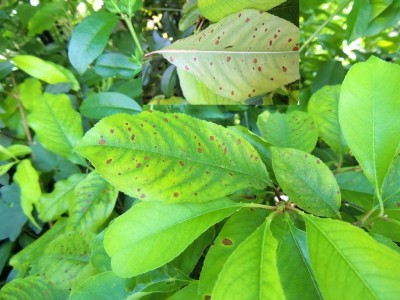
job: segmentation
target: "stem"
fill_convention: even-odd
[[[300,48],[299,52],[301,53],[302,52],[307,48],[309,43],[315,38],[330,21],[340,12],[353,0],[347,0],[347,1],[342,4],[342,5],[338,7],[336,11],[327,18],[317,29],[304,43]]]
[[[248,203],[250,204],[246,204],[245,207],[261,208],[263,209],[276,210],[277,208],[277,206],[270,206],[261,204],[253,203]]]
[[[15,89],[16,89],[16,94],[14,95],[17,101],[19,110],[20,112],[23,125],[24,129],[26,133],[28,143],[30,146],[33,142],[31,134],[29,128],[26,118],[25,112],[22,104],[21,101],[14,75],[13,73],[11,76],[11,79]]]
[[[182,12],[182,9],[165,8],[154,7],[147,7],[144,9],[151,10],[165,11],[176,12]]]
[[[122,15],[122,19],[124,20],[127,25],[130,32],[133,38],[137,48],[138,48],[141,55],[142,57],[144,54],[144,53],[140,42],[135,31],[131,22],[131,21],[130,17],[126,16],[127,15]]]
[[[355,222],[359,224],[362,226],[368,218],[372,215],[376,208],[374,207],[368,211],[358,222]]]

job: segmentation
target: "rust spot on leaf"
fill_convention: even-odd
[[[196,150],[198,150],[198,153],[202,153],[203,151],[204,150],[200,147]]]
[[[183,161],[179,161],[179,164],[183,167],[185,165]]]
[[[227,58],[227,62],[230,62],[231,61],[231,57],[229,55]]]
[[[164,118],[164,121],[168,123],[168,119],[166,118]]]
[[[146,156],[145,155],[144,160],[148,161],[146,160],[149,160],[149,158],[150,157]]]
[[[214,141],[214,136],[211,136],[209,137],[210,141]]]
[[[228,151],[228,150],[225,146],[224,148],[224,155],[226,155]]]
[[[287,67],[286,66],[282,66],[282,68],[283,72],[287,72]]]
[[[241,144],[241,139],[238,139],[237,142],[237,144]]]
[[[132,134],[131,137],[132,142],[135,138],[135,134]]]
[[[250,22],[250,18],[246,18],[246,23]]]
[[[109,159],[105,162],[108,164],[110,164],[112,161],[112,159]]]
[[[176,192],[172,195],[176,198],[179,197],[179,193],[177,192]]]
[[[101,139],[100,139],[99,143],[100,145],[104,145],[106,142],[103,138]]]
[[[145,194],[141,194],[140,197],[141,198],[145,198],[147,196]]]
[[[225,238],[222,240],[222,244],[226,246],[231,246],[233,244],[232,240],[228,239],[229,238]]]
[[[143,165],[141,163],[137,163],[136,168],[139,168]]]
[[[112,129],[114,128],[110,129],[110,133],[113,134],[114,133],[114,129]]]

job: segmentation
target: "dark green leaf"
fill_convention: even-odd
[[[97,60],[95,66],[95,72],[99,75],[106,78],[116,76],[124,78],[132,78],[136,75],[141,71],[141,65],[137,63],[132,61],[128,56],[118,53],[107,53],[100,56]]]

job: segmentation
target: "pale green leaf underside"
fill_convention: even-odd
[[[370,57],[367,62],[355,64],[348,73],[342,85],[339,106],[339,118],[343,133],[352,152],[363,169],[365,174],[376,189],[380,190],[387,172],[397,152],[400,141],[400,104],[397,86],[400,86],[400,66],[395,64],[386,62],[375,57]]]
[[[271,147],[272,157],[272,163],[275,174],[279,184],[283,190],[296,205],[307,211],[316,215],[325,216],[339,216],[339,209],[341,200],[339,187],[332,173],[326,165],[319,159],[312,155],[296,149]]]
[[[38,205],[36,206],[39,213],[39,218],[44,222],[52,221],[53,220],[57,220],[61,215],[67,211],[71,201],[75,196],[75,187],[85,178],[85,174],[74,174],[67,179],[56,182],[54,189],[51,193],[46,193],[41,195]]]
[[[257,118],[257,125],[262,135],[266,141],[272,145],[279,147],[294,148],[307,152],[311,152],[315,147],[318,137],[318,130],[315,123],[307,113],[299,111],[294,111],[287,113],[280,113],[278,112],[272,113],[265,111]]]
[[[214,0],[199,0],[198,3],[199,11],[201,15],[214,22],[218,21],[224,17],[228,15],[233,13],[238,12],[244,9],[256,9],[265,11],[270,9],[286,1],[287,0],[232,0],[228,1]]]
[[[181,87],[185,98],[187,102],[193,105],[230,105],[237,104],[237,102],[227,98],[218,95],[209,89],[203,82],[198,79],[192,74],[181,69],[177,69]]]
[[[185,39],[180,40],[161,50],[153,52],[161,54],[172,63],[185,72],[189,72],[202,82],[212,91],[218,95],[241,103],[248,98],[264,94],[286,84],[293,82],[299,78],[299,61],[298,46],[299,32],[297,27],[285,20],[257,10],[245,10],[239,13],[228,16],[216,24],[210,26],[205,30]]]
[[[101,177],[98,173],[94,171],[87,176],[75,189],[76,194],[73,198],[69,206],[69,220],[67,230],[89,230],[94,231],[100,227],[107,219],[110,215],[114,208],[118,193],[118,191],[110,184]]]
[[[220,199],[203,203],[182,203],[170,204],[159,202],[143,202],[132,207],[129,211],[118,218],[111,224],[105,235],[104,246],[108,254],[111,258],[113,271],[121,277],[130,277],[141,274],[161,266],[170,261],[178,255],[199,236],[211,226],[240,209],[242,205],[226,199]]]
[[[326,300],[347,299],[396,299],[400,293],[399,279],[400,275],[400,255],[384,245],[380,244],[362,230],[344,222],[327,219],[321,219],[304,215],[307,227],[307,241],[312,268],[323,296]]]
[[[80,114],[73,109],[69,98],[66,94],[55,95],[47,93],[44,93],[41,99],[34,108],[31,114],[28,115],[28,124],[34,130],[39,141],[45,148],[60,155],[61,156],[70,160],[75,163],[83,164],[83,159],[72,152],[72,149],[76,142],[83,136],[83,132]]]
[[[99,174],[121,191],[129,195],[144,200],[171,201],[206,201],[219,198],[245,187],[265,188],[269,181],[267,172],[257,153],[249,143],[237,135],[218,125],[181,114],[168,114],[155,111],[144,112],[136,116],[121,114],[111,116],[103,119],[92,129],[88,131],[82,141],[77,145],[76,150],[92,162]]]
[[[206,296],[210,296],[214,286],[215,282],[225,263],[235,249],[265,221],[265,211],[261,210],[247,209],[244,208],[231,216],[222,229],[207,253],[200,277],[198,293],[202,299],[206,299]]]
[[[67,77],[52,63],[43,60],[37,57],[28,55],[18,55],[13,58],[13,61],[17,67],[32,76],[36,78],[44,81],[50,84],[55,84],[59,83],[68,82]]]
[[[276,258],[276,253],[278,242],[274,237],[270,229],[271,217],[260,226],[243,242],[238,247],[227,260],[219,275],[212,293],[211,299],[217,300],[232,299],[248,300],[279,299],[285,299],[284,293],[280,284]]]

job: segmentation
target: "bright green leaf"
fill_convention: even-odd
[[[257,118],[257,125],[264,139],[272,145],[279,147],[294,148],[307,152],[311,152],[315,147],[318,137],[318,129],[315,125],[315,123],[307,113],[299,111],[294,111],[287,113],[280,113],[278,112],[272,113],[265,111]]]
[[[168,300],[179,300],[196,299],[197,295],[198,284],[199,283],[196,282],[192,283],[183,288],[173,295],[170,297],[166,299]]]
[[[87,132],[83,139],[76,148],[79,153],[89,159],[95,167],[99,174],[121,191],[131,196],[145,200],[171,201],[206,201],[219,198],[243,188],[251,186],[258,189],[264,189],[269,180],[266,170],[254,148],[244,139],[224,128],[213,123],[200,120],[181,114],[168,114],[155,111],[144,112],[136,116],[121,114],[108,117],[100,121],[94,128]]]
[[[202,203],[183,203],[169,204],[158,202],[145,202],[135,205],[127,212],[115,220],[110,226],[105,235],[104,245],[107,252],[111,257],[113,271],[120,277],[131,277],[154,269],[170,261],[177,256],[202,233],[210,227],[240,209],[242,205],[226,199],[221,199]]]
[[[7,173],[14,165],[18,163],[17,161],[12,161],[14,162],[11,162],[3,164],[0,165],[0,176],[1,176]]]
[[[400,103],[396,86],[400,84],[400,66],[386,62],[375,57],[370,57],[367,62],[355,64],[348,73],[342,85],[339,106],[339,120],[346,140],[352,152],[364,171],[367,177],[379,193],[385,177],[397,151],[400,143]]]
[[[26,247],[20,251],[10,259],[10,264],[21,276],[24,275],[31,263],[39,257],[47,247],[51,241],[58,237],[58,236],[64,232],[67,223],[67,219],[60,219],[47,231],[43,234],[37,239]]]
[[[102,93],[97,93],[85,98],[80,107],[80,110],[83,115],[89,118],[95,119],[99,119],[118,113],[122,113],[135,114],[141,111],[142,109],[138,103],[124,94],[113,92],[100,92]]]
[[[75,190],[76,194],[69,205],[69,222],[66,230],[87,230],[94,231],[100,227],[107,219],[110,215],[114,208],[118,193],[116,189],[101,177],[98,173],[94,171],[90,174],[76,186]]]
[[[372,19],[374,19],[378,16],[393,3],[393,0],[371,0],[372,8]]]
[[[94,235],[89,232],[69,232],[60,236],[48,243],[41,254],[33,261],[30,273],[32,275],[39,275],[39,277],[50,283],[55,287],[61,289],[67,289],[71,287],[71,282],[90,261],[90,250]]]
[[[141,65],[130,60],[128,56],[118,53],[107,53],[100,56],[97,60],[95,66],[95,72],[99,75],[103,77],[109,77],[118,76],[124,78],[131,78],[138,74],[141,70]]]
[[[68,295],[68,291],[64,290],[60,290],[55,288],[50,284],[39,278],[35,276],[29,276],[25,278],[18,278],[13,280],[7,284],[1,289],[0,294],[0,299],[9,300],[21,300],[25,299],[34,300],[41,300],[45,299],[50,300],[62,300],[67,299]]]
[[[274,237],[270,229],[271,217],[270,217],[260,226],[243,242],[234,251],[224,265],[219,275],[212,293],[211,299],[217,300],[232,299],[244,300],[265,299],[286,299],[280,282],[277,264],[277,252],[278,242]]]
[[[159,53],[184,72],[188,72],[194,75],[196,79],[201,81],[213,92],[220,96],[239,102],[243,102],[248,98],[264,94],[286,84],[293,82],[299,78],[298,28],[288,21],[257,10],[245,10],[240,13],[227,16],[219,22],[198,33],[152,53]]]
[[[42,95],[42,85],[40,81],[34,78],[28,78],[22,83],[18,86],[20,99],[24,107],[28,110],[32,110],[35,105],[39,102]]]
[[[71,39],[68,50],[68,56],[71,63],[80,74],[83,74],[91,63],[102,53],[108,41],[109,36],[117,23],[119,19],[115,15],[103,11],[92,14],[77,25],[73,30]]]
[[[91,299],[114,300],[126,300],[129,294],[125,281],[125,279],[120,278],[112,272],[108,271],[109,272],[104,272],[91,277],[81,285],[75,290],[73,290],[68,300],[86,300]]]
[[[37,57],[29,55],[18,55],[13,58],[14,64],[19,68],[31,76],[46,82],[50,84],[56,84],[61,83],[68,82],[68,78],[52,63],[43,60]]]
[[[244,9],[256,9],[265,11],[270,9],[286,1],[287,0],[271,0],[267,1],[263,0],[254,0],[250,1],[242,0],[230,0],[229,2],[225,1],[213,0],[199,0],[198,3],[199,10],[201,15],[210,20],[214,22],[221,20],[224,17],[230,14],[234,13],[239,12]]]
[[[112,271],[111,270],[111,259],[107,254],[104,248],[104,239],[105,231],[103,231],[97,235],[94,241],[94,242],[91,253],[90,261],[94,268],[95,268],[100,272]]]
[[[251,208],[249,209],[243,209],[231,216],[224,226],[207,253],[206,258],[201,273],[198,292],[201,299],[205,299],[211,296],[212,291],[219,274],[224,266],[227,260],[236,248],[265,221],[265,211],[261,210],[255,210]]]
[[[25,214],[33,224],[38,225],[32,214],[33,206],[38,204],[41,194],[41,189],[39,181],[39,176],[37,172],[33,167],[30,160],[26,159],[18,164],[16,172],[14,175],[14,180],[19,186],[21,190],[21,206]]]
[[[396,299],[400,292],[398,281],[400,277],[400,255],[386,246],[382,245],[377,242],[361,229],[341,221],[326,219],[321,219],[308,215],[304,215],[307,227],[307,242],[312,268],[323,297],[328,300],[347,299]]]
[[[400,178],[400,156],[397,156],[394,160],[388,172],[382,187],[382,197],[385,207],[390,208],[400,208],[400,184],[399,186]]]
[[[41,195],[37,208],[39,214],[39,218],[44,222],[53,221],[59,219],[61,215],[68,211],[72,201],[75,197],[75,187],[85,178],[85,174],[74,174],[67,179],[58,181],[55,184],[54,190],[50,193],[45,193]]]
[[[337,85],[335,86],[325,86],[313,94],[308,103],[308,111],[310,115],[317,124],[321,138],[340,156],[343,154],[346,145],[340,128],[338,112],[338,108],[341,85]]]
[[[70,160],[75,163],[84,164],[83,159],[72,153],[72,149],[75,144],[83,135],[83,131],[81,121],[81,116],[72,108],[70,100],[67,95],[64,94],[56,95],[45,93],[42,97],[40,104],[39,103],[28,117],[28,122],[30,126],[34,130],[39,141],[45,148],[60,155],[65,158]]]
[[[25,145],[15,144],[5,148],[0,145],[0,160],[7,160],[12,158],[15,159],[19,156],[24,156],[32,153],[32,151],[30,147]]]
[[[289,196],[290,200],[303,209],[313,214],[324,216],[339,216],[339,208],[341,203],[340,190],[332,173],[326,165],[319,159],[312,155],[296,149],[282,148],[271,147],[273,169],[279,184],[285,193]]]

